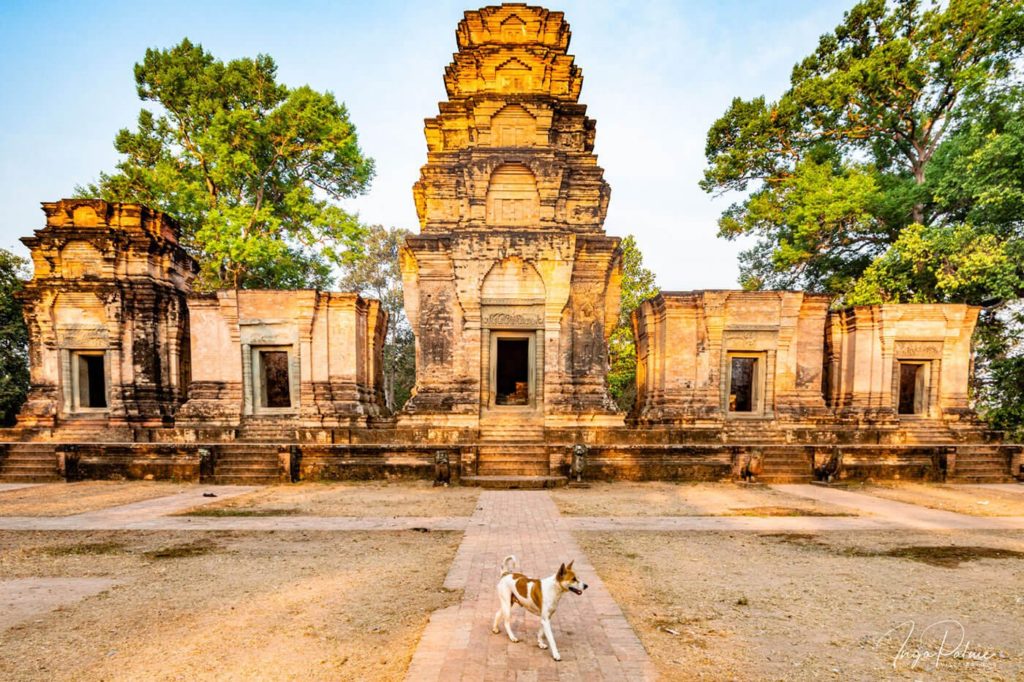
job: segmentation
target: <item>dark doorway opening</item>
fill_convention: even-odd
[[[496,405],[529,405],[529,339],[502,339],[498,338],[497,343],[496,388],[495,401]]]
[[[85,408],[107,408],[104,356],[100,354],[91,355],[81,354],[78,357],[78,372],[79,406]]]
[[[900,363],[899,394],[898,413],[905,415],[921,414],[924,410],[924,389],[925,365],[921,363]]]
[[[731,376],[729,396],[729,412],[753,412],[755,403],[755,381],[757,365],[757,359],[748,357],[732,357],[731,362]]]
[[[263,407],[272,408],[286,408],[291,407],[288,362],[288,351],[276,351],[260,351],[260,357]]]

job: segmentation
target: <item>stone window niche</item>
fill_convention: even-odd
[[[930,379],[930,362],[918,361],[898,361],[898,372],[897,413],[902,416],[926,416],[928,412],[928,398]]]
[[[254,407],[259,412],[284,412],[293,410],[294,404],[292,393],[293,384],[291,374],[291,347],[253,347],[253,383]]]
[[[529,168],[521,164],[506,164],[494,170],[489,183],[486,200],[486,209],[487,223],[491,225],[529,225],[539,222],[539,196],[535,178]]]
[[[748,416],[761,415],[764,410],[765,353],[749,352],[732,352],[727,354],[726,373],[726,411],[731,416]]]
[[[104,411],[108,410],[108,400],[106,362],[106,355],[104,351],[98,350],[90,351],[72,351],[70,355],[72,409],[79,412]]]
[[[519,147],[532,146],[536,136],[536,122],[533,116],[520,105],[507,105],[491,119],[491,138],[493,146],[502,147]]]

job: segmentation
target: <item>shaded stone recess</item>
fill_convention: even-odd
[[[963,305],[879,305],[836,310],[826,296],[790,291],[667,291],[640,305],[631,318],[638,351],[637,402],[628,414],[617,412],[607,393],[608,337],[619,316],[621,277],[620,240],[603,232],[610,192],[594,152],[596,124],[579,101],[583,74],[569,53],[570,30],[561,13],[519,3],[466,12],[456,31],[457,51],[443,76],[448,98],[425,124],[427,159],[412,190],[421,232],[408,238],[400,254],[406,308],[416,339],[416,384],[412,398],[399,414],[388,414],[382,399],[382,352],[388,318],[378,302],[348,293],[313,291],[190,291],[197,266],[180,245],[174,220],[144,206],[69,199],[43,204],[47,225],[27,239],[36,273],[22,295],[30,331],[31,392],[15,429],[0,430],[0,480],[25,481],[70,478],[166,478],[254,484],[307,479],[418,477],[444,480],[568,476],[576,445],[581,446],[584,478],[807,481],[873,477],[994,482],[1024,475],[1022,447],[1001,443],[973,414],[968,392],[977,309]]]

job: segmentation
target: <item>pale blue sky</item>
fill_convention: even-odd
[[[187,36],[223,59],[266,53],[276,58],[281,82],[332,91],[347,104],[366,152],[377,160],[378,174],[369,193],[349,203],[365,221],[418,229],[410,190],[426,157],[422,119],[435,115],[444,94],[442,74],[455,49],[454,30],[464,10],[476,8],[462,0],[351,2],[215,2],[29,2],[0,0],[0,224],[0,246],[25,253],[17,239],[42,226],[39,202],[58,199],[116,164],[112,141],[119,127],[133,126],[139,107],[131,69],[149,47],[169,47]],[[815,48],[819,35],[833,29],[853,0],[761,0],[706,2],[605,2],[580,0],[545,5],[564,12],[573,34],[570,50],[586,75],[581,98],[598,124],[596,150],[613,190],[606,228],[610,235],[636,234],[647,263],[664,289],[735,288],[739,245],[716,238],[716,220],[726,201],[714,200],[696,187],[704,166],[703,150],[706,131],[734,96],[778,95],[785,89],[792,65]]]

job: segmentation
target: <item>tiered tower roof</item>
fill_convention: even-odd
[[[571,33],[562,13],[522,4],[509,4],[467,12],[456,30],[458,49],[444,75],[449,100],[440,103],[440,115],[425,121],[429,160],[413,190],[423,232],[508,229],[601,233],[610,191],[593,151],[596,126],[578,101],[582,84],[582,71],[568,52]]]

